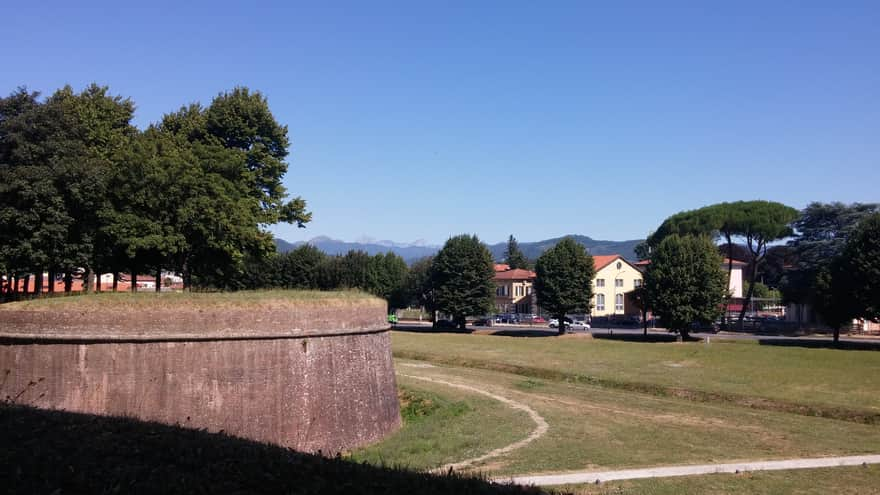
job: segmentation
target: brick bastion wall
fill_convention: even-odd
[[[0,399],[30,406],[104,415],[123,416],[225,433],[309,452],[321,450],[327,455],[377,441],[401,426],[384,300],[365,299],[336,304],[325,301],[275,305],[263,302],[255,307],[194,307],[178,306],[118,309],[84,310],[73,307],[0,311]]]

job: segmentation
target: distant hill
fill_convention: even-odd
[[[307,243],[330,255],[344,254],[351,250],[360,250],[372,255],[379,253],[393,252],[409,263],[424,257],[436,254],[441,246],[426,245],[422,243],[414,243],[410,244],[387,241],[361,242],[348,242],[334,239],[324,236],[320,236],[307,241],[301,241],[294,243],[290,243],[281,239],[275,239],[277,250],[281,252],[287,252]],[[585,246],[591,254],[598,255],[619,254],[629,260],[636,260],[634,248],[642,240],[610,241],[593,239],[587,236],[577,235],[570,235],[574,240]],[[534,260],[547,249],[551,248],[565,237],[560,237],[534,242],[519,242],[519,246],[527,258]],[[495,260],[502,261],[508,243],[503,242],[488,246]]]

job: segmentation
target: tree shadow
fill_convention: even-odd
[[[605,333],[597,332],[593,334],[593,338],[598,339],[619,341],[628,342],[657,343],[666,343],[677,342],[678,338],[677,334],[665,334],[649,333],[648,335],[632,333]],[[698,342],[703,339],[691,336],[683,340],[685,342]]]
[[[849,350],[872,351],[880,351],[880,341],[854,341],[844,340],[835,343],[831,340],[826,340],[802,338],[780,338],[776,339],[759,339],[760,345],[765,345],[791,347],[799,347],[815,349],[830,349]]]
[[[467,328],[465,331],[457,328],[434,328],[430,326],[420,325],[404,325],[398,324],[391,327],[393,331],[417,333],[422,333],[437,334],[441,333],[448,334],[469,334],[474,332],[474,328]]]
[[[554,329],[530,329],[526,330],[506,329],[504,330],[491,331],[487,333],[494,336],[523,337],[553,337],[558,336],[558,331]],[[566,334],[572,333],[570,332]]]
[[[146,493],[166,494],[213,493],[219,494],[336,493],[374,494],[383,493],[464,493],[483,494],[546,493],[537,488],[492,483],[480,478],[451,474],[436,475],[392,467],[380,467],[352,462],[339,457],[329,458],[228,436],[223,434],[121,418],[42,410],[3,403],[0,409],[0,476],[9,493],[47,494],[54,493]]]

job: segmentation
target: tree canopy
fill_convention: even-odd
[[[495,287],[493,282],[494,272],[494,264],[490,251],[476,236],[460,235],[449,239],[435,257],[432,266],[432,272],[434,299],[438,310],[452,315],[455,322],[461,329],[465,329],[465,317],[471,315],[483,315],[493,310]]]
[[[721,306],[727,295],[727,286],[724,273],[720,268],[722,260],[710,238],[706,236],[697,236],[672,234],[668,236],[657,246],[645,275],[645,283],[651,296],[651,306],[654,313],[660,317],[663,325],[687,338],[692,323],[711,323],[722,313]]]
[[[591,312],[592,284],[595,270],[593,258],[582,245],[567,237],[543,253],[536,262],[536,279],[534,284],[538,305],[556,317],[559,322],[559,334],[565,334],[565,313],[587,313]]]
[[[519,247],[518,243],[514,236],[510,235],[505,253],[505,263],[508,264],[511,269],[529,269],[529,264],[528,260]]]

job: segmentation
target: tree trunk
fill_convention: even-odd
[[[835,326],[834,328],[833,339],[834,344],[837,345],[839,342],[840,331],[840,327],[839,326]]]
[[[466,317],[464,316],[457,316],[456,315],[455,320],[459,329],[462,330],[466,330]]]
[[[186,293],[190,290],[191,282],[191,275],[188,264],[188,262],[185,257],[181,267],[181,271],[183,282],[183,289]]]
[[[648,330],[647,309],[646,308],[642,310],[643,331],[643,335],[647,337],[648,331]]]
[[[161,266],[157,266],[155,273],[155,291],[160,293],[161,289]]]
[[[690,339],[689,333],[689,329],[681,329],[683,330],[679,330],[679,333],[680,341],[686,341]]]
[[[34,290],[34,294],[38,296],[42,295],[43,283],[43,273],[42,268],[38,268],[38,273],[35,277]]]
[[[727,289],[729,292],[731,283],[733,262],[732,255],[732,239],[730,233],[726,233],[725,235],[727,243],[728,261],[728,266]],[[722,329],[726,331],[727,327],[729,306],[731,296],[728,292],[728,296],[724,299],[724,312],[722,320]]]
[[[97,270],[95,276],[95,291],[97,292],[101,292],[102,288],[101,279],[101,275],[100,270]]]
[[[137,272],[136,270],[132,270],[131,277],[131,284],[130,291],[133,292],[137,292]]]
[[[23,294],[27,295],[30,291],[30,274],[26,274],[24,278],[23,285]]]
[[[20,278],[18,274],[14,274],[11,278],[12,282],[12,294],[17,298],[19,291],[19,282]]]
[[[751,269],[750,277],[750,285],[745,298],[743,301],[741,310],[738,319],[738,326],[739,330],[743,330],[743,321],[753,294],[755,281],[757,277],[758,265],[758,260],[754,259]]]
[[[71,272],[65,272],[64,277],[64,290],[65,294],[70,294],[72,291],[73,277]]]
[[[119,274],[119,272],[113,272],[112,290],[113,292],[117,292],[118,288]]]
[[[48,293],[50,294],[54,294],[55,288],[55,283],[56,271],[53,269],[49,269],[47,274],[48,278],[47,283],[49,284],[48,287]]]
[[[83,293],[88,293],[92,292],[93,287],[92,278],[92,271],[90,267],[85,267],[83,275],[83,281],[82,285]]]
[[[564,314],[557,316],[558,324],[558,335],[564,335],[566,332],[566,327],[565,316]]]

